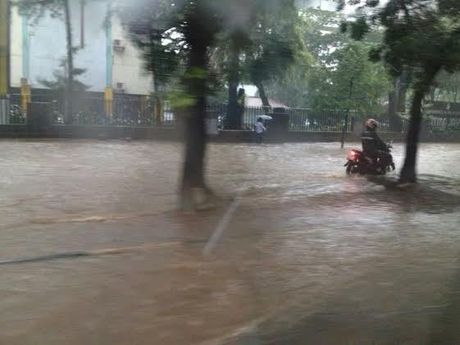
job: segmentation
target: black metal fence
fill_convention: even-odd
[[[455,131],[460,131],[460,114],[452,113],[431,114],[427,113],[425,117],[425,122],[429,129],[434,132]]]
[[[73,116],[73,124],[84,125],[117,126],[140,126],[144,127],[159,126],[172,127],[176,125],[177,116],[166,102],[159,117],[155,117],[152,100],[148,97],[139,95],[115,94],[112,106],[112,116],[106,116],[105,105],[102,93],[94,93],[75,98],[73,103],[76,110]],[[331,109],[320,110],[296,108],[286,108],[285,112],[289,117],[289,130],[294,131],[317,132],[335,132],[342,131],[345,125],[347,132],[354,131],[367,117],[373,117],[379,120],[381,131],[390,131],[389,122],[385,116],[360,113],[355,111]],[[430,131],[460,131],[460,113],[449,112],[431,113],[427,111],[424,117],[424,127]],[[34,102],[47,102],[50,106],[51,122],[58,124],[63,124],[63,102],[54,99],[48,94],[33,95]],[[252,130],[258,117],[262,115],[273,115],[273,110],[261,107],[246,107],[243,114],[241,130]],[[10,124],[23,124],[27,122],[26,117],[21,106],[21,99],[19,93],[13,93],[10,98]],[[208,105],[207,111],[208,117],[216,118],[219,129],[225,129],[227,114],[227,106],[223,104]],[[403,119],[403,132],[407,127],[407,120]]]
[[[311,109],[288,109],[287,113],[290,115],[290,130],[295,131],[327,132],[332,132],[341,131],[345,125],[346,115],[346,111],[336,110],[324,110],[320,111]],[[352,124],[350,113],[348,119],[346,126],[348,131],[351,130],[351,122]]]
[[[111,116],[106,116],[106,104],[102,94],[98,93],[92,93],[84,95],[75,95],[72,100],[74,110],[72,123],[82,125],[107,125],[130,126],[152,126],[158,124],[158,121],[154,121],[152,101],[148,97],[141,95],[115,94],[113,98]],[[58,124],[63,123],[64,103],[61,99],[57,99],[48,93],[38,93],[32,95],[33,103],[48,103],[52,122]],[[19,93],[14,93],[10,95],[10,124],[20,124],[26,122],[25,112],[21,105],[21,98]],[[165,107],[163,114],[163,125],[171,125],[173,121],[173,116],[169,108]]]

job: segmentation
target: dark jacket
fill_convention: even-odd
[[[362,144],[364,153],[368,155],[374,155],[381,151],[387,152],[388,148],[386,144],[381,140],[377,134],[375,129],[365,128],[361,135]]]

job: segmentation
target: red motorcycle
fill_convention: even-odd
[[[363,152],[359,150],[355,149],[350,150],[347,154],[347,162],[344,166],[346,167],[346,171],[347,175],[355,174],[366,175],[385,175],[388,171],[395,170],[395,166],[391,153],[391,145],[387,145],[387,151],[379,155],[375,158],[365,156]]]

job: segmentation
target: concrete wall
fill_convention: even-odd
[[[23,42],[22,38],[23,34],[22,25],[22,20],[17,11],[16,8],[12,7],[11,12],[10,40],[10,68],[11,86],[17,87],[20,85],[20,81],[23,76],[23,65],[22,46]]]
[[[39,130],[35,130],[25,125],[0,125],[0,138],[61,138],[100,139],[134,139],[163,140],[178,141],[183,137],[180,129],[168,128],[137,127],[93,126],[75,126],[53,125]],[[341,136],[341,132],[290,132],[283,138],[282,142],[340,142]],[[210,137],[210,142],[231,143],[250,143],[254,142],[254,133],[250,131],[237,130],[221,131],[219,135]],[[447,142],[460,143],[460,133],[427,133],[422,136],[422,142]],[[382,139],[386,141],[405,142],[405,135],[398,133],[381,133]],[[361,138],[349,132],[346,136],[346,142],[359,142]],[[280,139],[275,139],[268,136],[265,143],[279,143]]]
[[[180,139],[178,132],[173,129],[165,129],[141,127],[136,128],[109,126],[66,126],[55,125],[37,130],[24,125],[0,125],[0,138],[12,138],[16,139],[20,138],[25,139],[33,138],[64,139],[132,139],[136,140],[145,139],[176,141]]]

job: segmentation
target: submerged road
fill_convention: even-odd
[[[275,344],[460,344],[460,144],[426,144],[421,146],[419,163],[420,185],[407,191],[384,187],[386,179],[349,178],[344,175],[345,152],[337,143],[268,145],[211,145],[208,153],[208,182],[226,200],[215,210],[186,215],[175,212],[182,149],[180,145],[169,143],[105,141],[5,141],[0,142],[0,344],[161,344],[246,345]],[[403,147],[398,145],[393,149],[397,167],[401,166]]]

